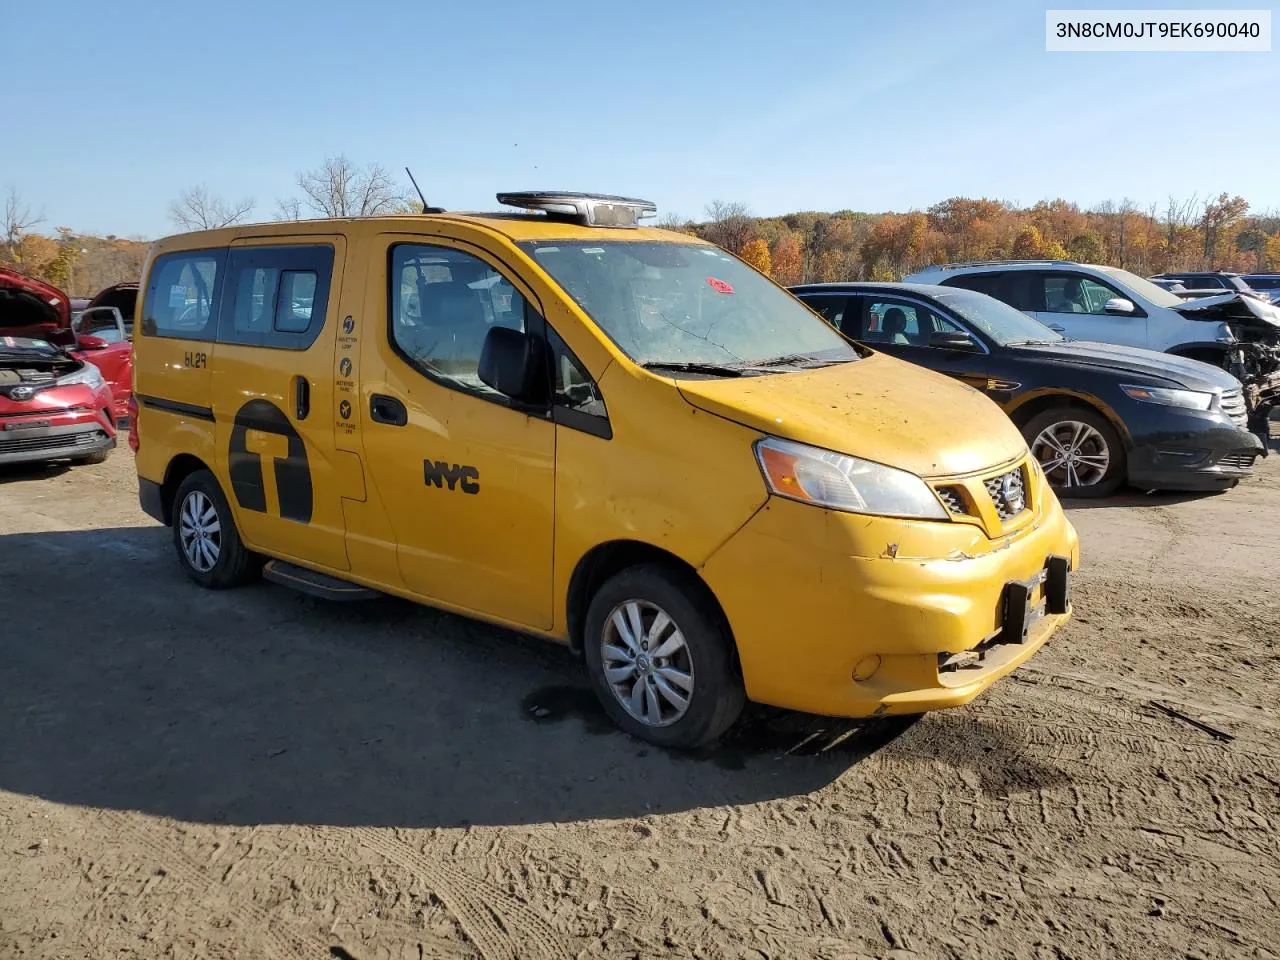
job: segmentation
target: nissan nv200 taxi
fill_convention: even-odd
[[[854,344],[777,285],[723,250],[691,236],[640,226],[652,203],[596,195],[529,193],[497,196],[520,213],[414,215],[237,226],[167,238],[155,244],[146,268],[135,335],[135,396],[131,432],[143,509],[172,528],[177,557],[194,581],[221,589],[261,576],[336,600],[388,593],[566,643],[581,655],[603,707],[626,732],[664,746],[688,747],[712,741],[733,723],[747,700],[846,718],[915,713],[964,704],[1033,654],[1069,616],[1068,572],[1078,565],[1078,538],[1018,431],[996,405],[972,387]]]

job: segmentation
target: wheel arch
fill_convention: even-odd
[[[1228,349],[1226,345],[1214,342],[1193,342],[1180,344],[1165,351],[1167,353],[1174,356],[1201,361],[1222,368],[1227,357]]]
[[[566,598],[566,621],[570,650],[581,655],[584,640],[583,627],[589,605],[599,587],[609,579],[627,568],[645,564],[655,564],[676,570],[698,588],[712,605],[731,639],[732,632],[726,615],[714,593],[695,567],[669,551],[642,541],[624,540],[607,541],[594,547],[580,558],[570,577]],[[730,650],[736,665],[737,661],[736,641]]]
[[[212,468],[197,456],[184,452],[172,458],[166,468],[164,479],[161,485],[161,505],[165,524],[171,526],[173,522],[174,499],[177,489],[188,476],[200,470],[209,470],[212,474]]]
[[[1054,392],[1040,394],[1026,399],[1015,408],[1009,411],[1009,416],[1020,430],[1035,417],[1048,410],[1060,407],[1084,409],[1102,416],[1116,431],[1127,452],[1133,449],[1133,439],[1125,423],[1108,405],[1091,396],[1075,393]]]

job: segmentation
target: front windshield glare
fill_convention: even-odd
[[[1115,281],[1157,306],[1166,307],[1178,306],[1184,302],[1180,297],[1142,277],[1125,270],[1117,268],[1105,268],[1104,272]],[[1185,282],[1184,287],[1190,288]]]
[[[838,362],[858,358],[854,348],[814,313],[752,269],[717,247],[686,243],[654,241],[618,242],[545,241],[521,243],[522,248],[551,276],[628,356],[638,363],[744,365],[787,358]]]
[[[959,288],[950,288],[936,296],[938,300],[1000,345],[1031,342],[1055,342],[1065,338],[1039,321],[1003,302],[987,295]]]

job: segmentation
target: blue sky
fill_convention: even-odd
[[[277,199],[295,192],[295,174],[336,153],[397,170],[409,163],[431,202],[453,209],[492,209],[497,190],[548,188],[624,193],[652,199],[660,209],[697,217],[710,200],[741,201],[763,216],[804,209],[908,210],[956,195],[996,197],[1026,204],[1060,195],[1085,205],[1128,196],[1144,205],[1177,194],[1241,193],[1258,209],[1280,208],[1280,54],[1053,54],[1044,52],[1044,4],[1004,3],[664,2],[354,2],[267,0],[210,3],[67,0],[34,4],[0,0],[11,111],[0,141],[0,189],[14,188],[45,217],[44,227],[151,237],[173,232],[166,207],[182,188],[203,183],[219,196],[256,198],[255,219],[270,219]]]

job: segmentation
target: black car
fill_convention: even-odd
[[[1250,475],[1255,458],[1266,452],[1260,439],[1248,430],[1240,382],[1218,367],[1168,354],[1109,344],[1067,340],[1033,318],[985,294],[949,286],[884,283],[806,284],[791,291],[846,335],[870,347],[963,380],[991,397],[1016,422],[1055,489],[1064,496],[1104,496],[1126,481],[1142,489],[1222,490]]]
[[[1185,291],[1191,291],[1202,297],[1221,295],[1229,293],[1251,296],[1269,302],[1269,297],[1255,289],[1240,274],[1218,271],[1202,271],[1200,272],[1171,272],[1159,274],[1151,278],[1152,281],[1173,281],[1182,285]]]

